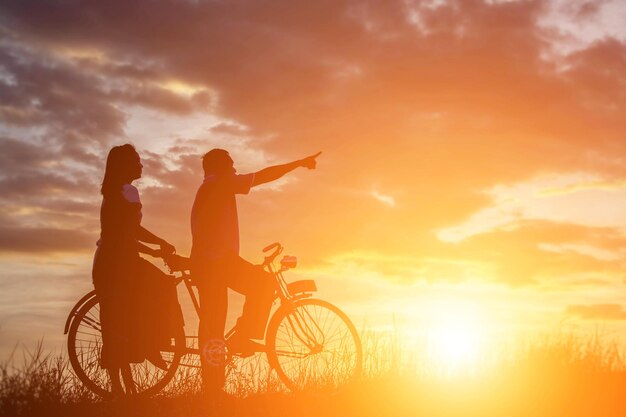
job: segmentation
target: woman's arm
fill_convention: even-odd
[[[164,243],[168,243],[165,240],[158,237],[149,231],[145,228],[143,226],[139,225],[137,237],[139,241],[152,244],[156,244],[160,245]]]
[[[138,251],[156,257],[167,255],[175,252],[174,246],[150,232],[140,224],[142,206],[138,191],[135,187],[127,183],[123,188],[123,194],[125,199],[129,202],[131,207],[137,212],[137,217],[139,220],[137,224],[137,229]],[[141,242],[160,245],[160,249],[156,250],[140,243]]]
[[[137,242],[137,248],[138,252],[146,254],[155,257],[160,257],[161,255],[161,250],[154,249],[150,247],[139,242]]]
[[[163,239],[155,235],[139,224],[137,239],[138,237],[138,241],[152,244],[156,244],[160,246],[160,250],[157,251],[144,245],[140,244],[140,252],[149,254],[153,256],[161,256],[166,254],[170,254],[175,252],[175,247]],[[154,255],[150,252],[144,252],[141,250],[141,246],[152,250],[158,254]]]

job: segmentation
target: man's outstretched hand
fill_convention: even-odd
[[[316,167],[316,158],[323,152],[319,152],[315,154],[307,157],[301,160],[301,166],[310,169],[315,169]]]
[[[294,160],[285,164],[272,166],[265,168],[255,173],[252,186],[255,186],[276,180],[288,173],[300,167],[305,167],[309,169],[316,169],[316,158],[322,153],[320,152],[315,154],[299,160]]]

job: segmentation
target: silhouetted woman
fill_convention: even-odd
[[[138,191],[131,183],[142,176],[142,166],[138,153],[132,145],[126,144],[111,149],[108,155],[101,191],[103,196],[100,215],[101,235],[94,259],[93,272],[93,281],[99,301],[103,343],[100,365],[108,370],[111,379],[113,392],[121,393],[120,370],[125,381],[130,377],[127,364],[143,362],[146,358],[161,368],[165,365],[154,340],[159,326],[163,327],[163,322],[159,323],[159,303],[162,313],[172,313],[163,307],[175,297],[175,288],[170,284],[171,280],[157,268],[139,256],[140,252],[156,257],[174,252],[174,247],[141,226],[142,207]],[[144,245],[139,241],[161,246],[159,250]]]

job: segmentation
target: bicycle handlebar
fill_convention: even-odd
[[[186,271],[191,269],[191,261],[189,258],[174,254],[163,256],[163,260],[165,264],[170,270],[171,273],[175,272],[179,272]]]
[[[178,272],[187,271],[191,269],[191,262],[190,258],[185,257],[175,254],[169,254],[162,257],[165,264],[170,270],[170,272]],[[265,256],[263,265],[267,265],[273,262],[276,257],[283,251],[283,247],[279,242],[275,242],[263,248],[263,252],[267,252],[273,249],[275,250],[270,254]]]
[[[266,265],[272,263],[275,258],[282,252],[283,248],[281,244],[278,242],[276,242],[271,244],[264,248],[263,247],[263,252],[267,252],[273,249],[276,249],[272,253],[266,256],[265,255],[264,265]]]
[[[280,244],[279,242],[275,242],[271,244],[262,249],[263,252],[266,252],[278,246],[280,246]]]

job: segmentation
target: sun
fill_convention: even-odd
[[[476,329],[464,327],[458,324],[449,324],[436,329],[431,336],[433,359],[441,365],[448,371],[458,371],[463,368],[467,370],[478,362],[480,352],[481,338]]]
[[[428,350],[429,359],[436,370],[449,374],[464,372],[473,372],[477,371],[486,354],[485,347],[485,336],[483,326],[478,314],[474,311],[461,309],[443,311],[435,316],[427,332]]]

